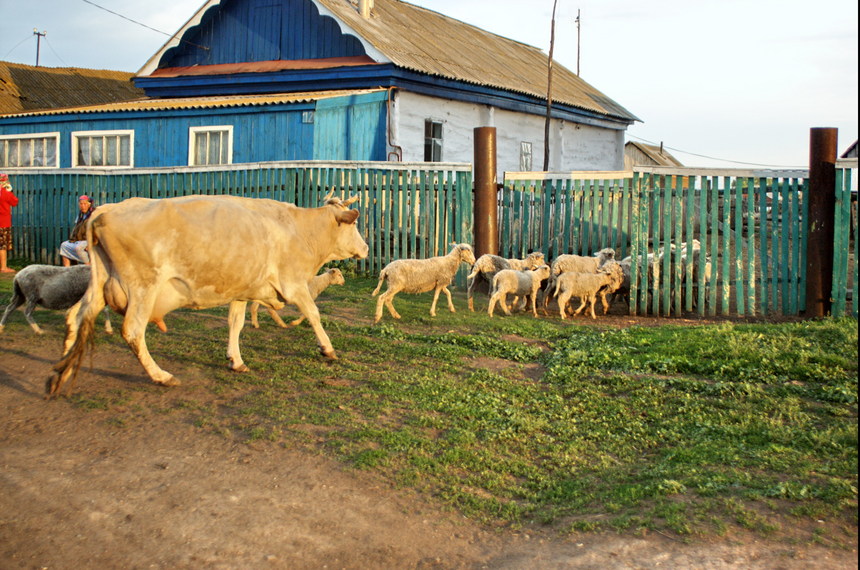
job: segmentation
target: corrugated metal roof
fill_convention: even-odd
[[[439,13],[398,0],[374,0],[370,18],[366,19],[359,14],[356,0],[310,0],[320,7],[321,13],[329,13],[369,47],[368,53],[380,63],[390,62],[404,69],[439,77],[546,99],[548,55],[538,48],[494,34]],[[555,61],[553,80],[553,101],[602,115],[631,122],[639,119],[619,104]],[[207,0],[194,16],[139,71],[142,77],[155,70],[161,57],[202,20],[203,13],[219,4],[221,0]]]
[[[645,166],[676,166],[680,167],[684,165],[663,147],[634,141],[628,141],[625,147],[633,147],[646,156],[653,162],[649,164],[645,164]]]
[[[40,116],[79,113],[124,112],[146,112],[172,110],[259,106],[294,103],[310,102],[342,96],[382,92],[385,89],[369,89],[367,90],[350,90],[254,95],[179,98],[167,99],[145,99],[98,105],[64,108],[13,114],[9,116]]]
[[[0,115],[75,106],[94,105],[141,98],[145,96],[144,91],[134,86],[131,80],[133,74],[119,71],[72,68],[57,68],[37,67],[7,62],[0,62]]]
[[[546,99],[548,55],[539,49],[489,32],[430,10],[396,0],[374,0],[371,18],[364,19],[350,0],[314,0],[330,10],[398,66],[415,71],[481,85],[506,89]],[[572,72],[554,61],[553,100],[598,113],[630,120],[638,120],[635,116]],[[487,9],[492,10],[492,4],[488,4]]]

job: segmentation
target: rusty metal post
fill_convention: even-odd
[[[825,316],[831,312],[832,298],[834,241],[835,189],[838,129],[833,128],[813,128],[810,132],[810,144],[808,229],[806,270],[807,276],[805,315],[813,317]]]
[[[474,213],[475,253],[476,257],[486,254],[499,255],[497,183],[496,127],[479,127],[474,129]]]

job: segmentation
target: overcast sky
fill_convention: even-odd
[[[664,144],[686,166],[743,167],[749,165],[779,167],[806,167],[810,127],[838,127],[840,155],[858,136],[858,4],[857,0],[696,0],[557,0],[555,60],[574,72],[577,67],[577,10],[581,11],[580,76],[643,120],[628,129],[628,139]],[[102,68],[137,72],[168,38],[149,27],[172,35],[204,4],[202,0],[85,0],[0,0],[0,60],[36,64],[37,38],[34,29],[48,34],[41,38],[39,59],[42,66]],[[413,0],[414,3],[548,52],[553,0]],[[97,7],[93,3],[140,23],[135,23]]]

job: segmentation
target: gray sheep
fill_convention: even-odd
[[[13,296],[0,321],[0,332],[3,332],[7,318],[17,308],[26,303],[24,315],[33,330],[38,334],[44,334],[31,315],[37,305],[53,310],[66,310],[76,304],[85,293],[90,283],[91,269],[89,265],[79,265],[68,267],[34,264],[26,267],[16,274],[13,281]],[[105,328],[107,333],[113,333],[107,309],[105,309]]]
[[[435,317],[438,298],[440,291],[446,294],[450,311],[456,313],[448,286],[452,281],[461,263],[474,264],[476,260],[471,245],[462,243],[454,245],[448,255],[422,259],[404,259],[391,262],[380,272],[379,282],[371,296],[377,296],[384,281],[388,282],[387,290],[378,298],[375,315],[375,324],[382,318],[383,306],[387,307],[390,314],[397,319],[401,318],[393,306],[392,302],[395,295],[400,291],[416,294],[434,290],[434,296],[429,315]]]
[[[323,291],[331,285],[345,285],[345,280],[343,274],[338,268],[331,268],[325,272],[314,277],[308,284],[308,288],[312,299],[316,299]],[[258,318],[257,317],[259,308],[261,304],[255,301],[250,308],[251,321],[253,328],[259,328]],[[283,328],[287,328],[287,326],[275,310],[268,307],[265,307],[269,314],[279,327]],[[305,316],[302,316],[290,322],[290,326],[297,326],[304,320]]]
[[[560,255],[553,260],[551,267],[551,272],[548,284],[542,302],[543,311],[546,313],[546,308],[550,298],[554,296],[555,284],[557,277],[561,274],[569,272],[582,273],[596,273],[606,262],[615,258],[615,251],[611,248],[604,248],[590,256],[583,256],[571,254],[566,254]]]
[[[525,259],[507,259],[496,255],[486,254],[479,257],[472,267],[470,273],[467,277],[467,298],[469,310],[474,312],[473,292],[483,281],[491,285],[494,277],[500,270],[518,270],[522,271],[535,269],[545,264],[543,252],[531,252]]]
[[[492,292],[489,302],[488,313],[491,318],[497,301],[506,315],[510,315],[510,311],[506,303],[506,298],[509,294],[520,298],[524,301],[531,299],[531,307],[533,315],[537,318],[536,298],[542,282],[550,276],[550,266],[543,265],[536,269],[522,271],[510,269],[501,270],[493,277]]]
[[[604,296],[614,292],[619,288],[623,280],[623,274],[620,264],[614,261],[607,264],[596,273],[585,273],[569,272],[558,275],[555,284],[554,295],[557,297],[561,318],[566,319],[567,304],[573,296],[579,297],[582,303],[572,314],[577,315],[589,304],[591,317],[596,318],[594,308],[598,295],[603,299],[604,313],[609,309]]]

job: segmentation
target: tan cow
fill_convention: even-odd
[[[280,310],[287,303],[295,304],[313,327],[322,354],[333,359],[337,356],[321,324],[319,313],[306,284],[327,261],[367,257],[369,248],[357,229],[358,210],[348,209],[358,198],[342,201],[328,195],[324,207],[304,208],[271,200],[222,196],[191,196],[157,200],[138,198],[101,206],[92,217],[86,232],[91,249],[92,282],[80,302],[69,311],[63,356],[46,386],[47,397],[56,396],[71,377],[70,391],[94,331],[94,318],[106,304],[125,316],[121,333],[154,383],[175,387],[180,382],[154,362],[145,345],[146,323],[159,321],[169,312],[182,307],[201,309],[229,303],[229,336],[227,352],[231,370],[247,371],[240,354],[238,339],[244,323],[247,302],[257,300],[265,306]]]

